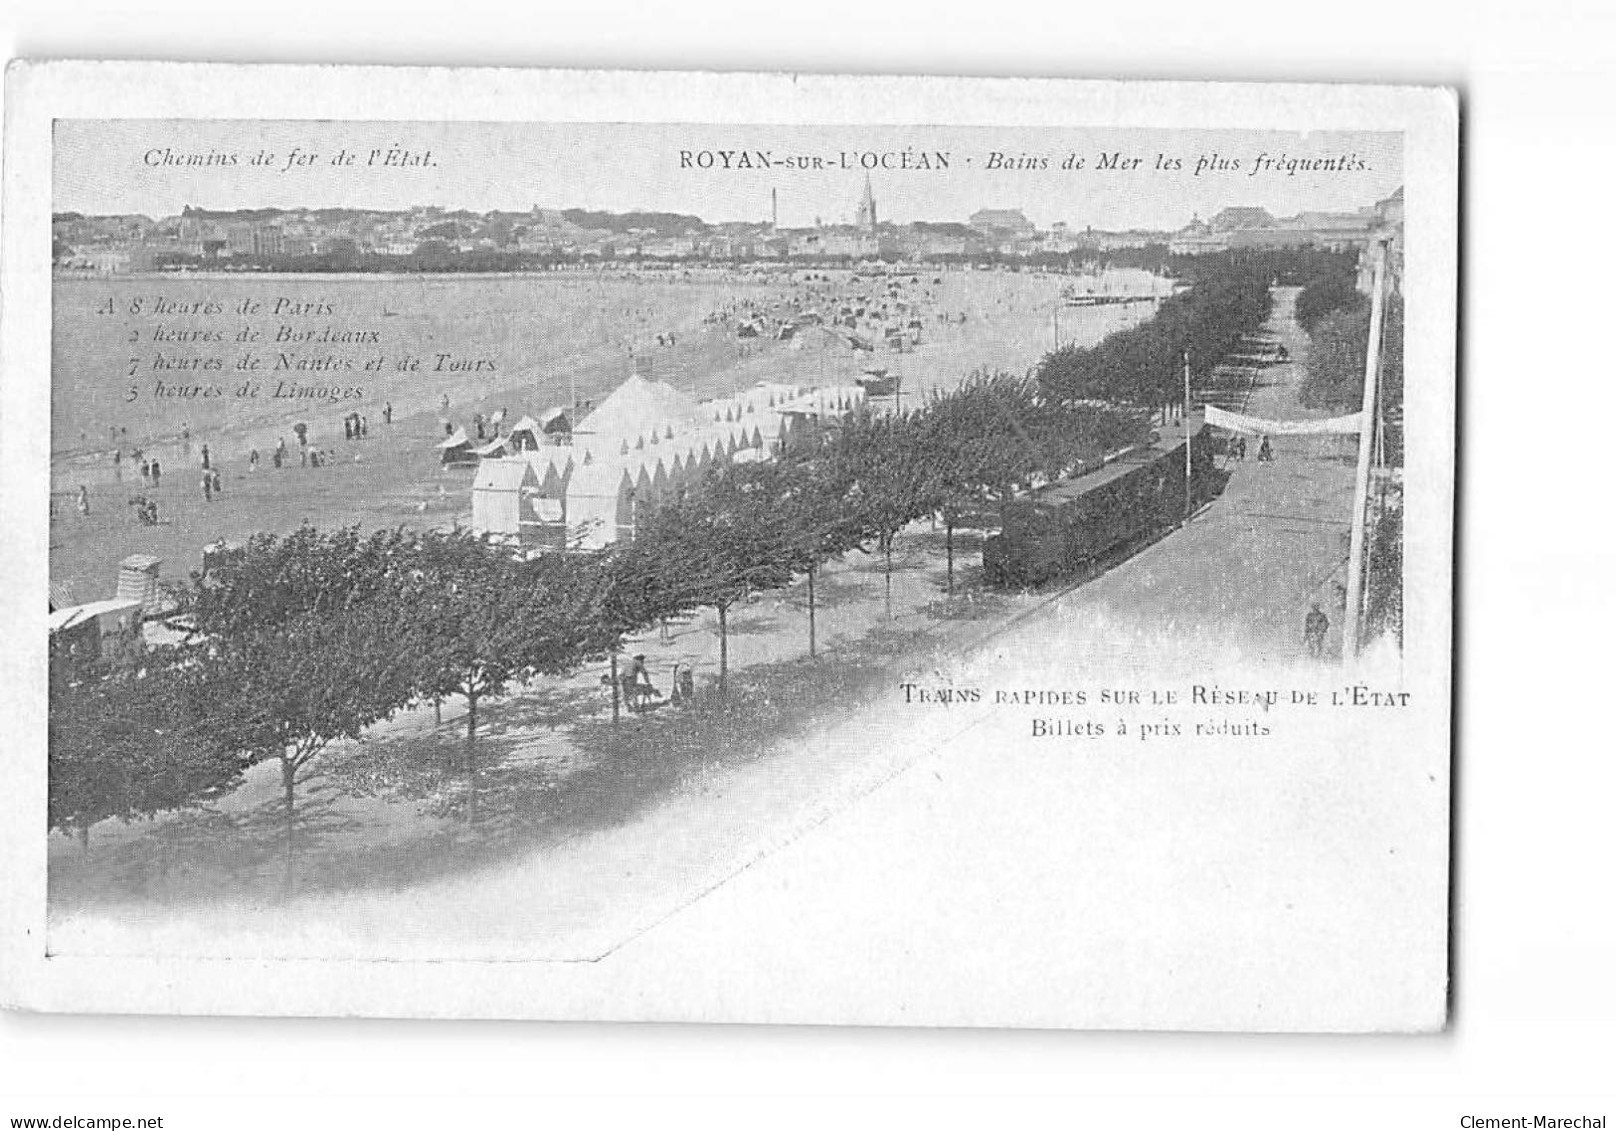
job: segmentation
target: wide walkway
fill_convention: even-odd
[[[1187,526],[1139,555],[1113,573],[1072,593],[1062,607],[1131,626],[1138,633],[1171,635],[1183,651],[1264,664],[1288,664],[1303,656],[1302,624],[1312,602],[1318,600],[1331,621],[1329,649],[1339,650],[1339,627],[1353,486],[1354,437],[1281,436],[1273,438],[1274,462],[1258,463],[1256,437],[1250,438],[1246,460],[1222,463],[1231,476],[1224,493]],[[1307,360],[1308,340],[1293,319],[1296,288],[1278,289],[1274,309],[1262,333],[1288,350],[1288,362],[1258,368],[1244,411],[1266,419],[1319,419],[1336,413],[1304,408],[1298,398]]]
[[[772,740],[688,770],[677,783],[492,866],[401,887],[312,893],[284,906],[199,904],[144,923],[72,913],[52,924],[53,950],[149,953],[526,960],[544,995],[507,1006],[543,1014],[954,1022],[1059,1021],[1079,1015],[1092,1025],[1310,1026],[1319,1003],[1349,998],[1365,1025],[1402,1017],[1444,961],[1446,761],[1410,761],[1396,739],[1403,716],[1315,719],[1283,712],[1099,707],[1100,690],[1187,689],[1191,684],[1329,686],[1335,670],[1303,661],[1300,628],[1310,600],[1330,597],[1344,551],[1352,472],[1345,440],[1281,438],[1273,465],[1234,464],[1227,491],[1188,525],[1109,572],[914,675],[919,686],[976,689],[977,703],[919,706],[911,689],[887,685],[848,709],[801,713]],[[1306,417],[1295,400],[1307,344],[1289,319],[1295,293],[1281,293],[1269,328],[1294,361],[1262,370],[1247,410],[1271,417]],[[1121,721],[1264,725],[1271,735],[1150,742],[1114,730]],[[994,705],[999,691],[1086,689],[1086,706],[1027,710]],[[1034,738],[1036,720],[1109,727],[1106,738]],[[656,772],[654,747],[613,786]]]

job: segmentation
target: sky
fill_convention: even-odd
[[[1287,133],[1243,131],[886,126],[833,126],[210,120],[58,120],[54,130],[53,207],[57,212],[175,214],[187,205],[209,209],[320,207],[399,209],[432,204],[475,211],[578,207],[619,212],[638,209],[696,214],[706,221],[768,220],[775,190],[782,227],[851,221],[868,175],[882,221],[962,221],[979,208],[1019,208],[1040,228],[1062,220],[1079,227],[1175,229],[1227,206],[1254,204],[1282,216],[1302,210],[1351,210],[1387,196],[1402,184],[1402,137],[1393,133]],[[1334,159],[1337,167],[1308,169],[1286,161]]]

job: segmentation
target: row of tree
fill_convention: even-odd
[[[951,393],[903,415],[859,415],[776,460],[721,466],[693,489],[652,509],[629,542],[604,555],[549,555],[528,561],[469,533],[300,529],[289,535],[259,534],[193,584],[187,595],[188,644],[151,650],[141,671],[73,672],[64,665],[55,673],[50,718],[50,824],[83,832],[99,820],[151,814],[227,793],[256,763],[278,762],[290,847],[300,784],[324,751],[413,704],[459,696],[468,708],[462,769],[475,782],[479,706],[533,676],[562,674],[618,653],[627,637],[702,607],[716,610],[720,637],[719,689],[727,677],[728,617],[735,602],[806,576],[810,595],[810,652],[814,651],[813,585],[824,563],[854,550],[884,555],[890,605],[892,545],[899,531],[918,518],[939,513],[949,528],[950,576],[953,526],[967,515],[1007,503],[1017,490],[1064,473],[1137,435],[1140,417],[1099,408],[1067,408],[1040,396],[1029,379],[980,372]]]
[[[260,534],[195,580],[185,595],[186,643],[151,650],[139,671],[52,669],[49,826],[83,834],[99,820],[153,815],[225,794],[260,762],[279,764],[290,878],[299,787],[326,751],[412,705],[458,696],[468,705],[464,755],[448,768],[468,774],[475,817],[479,708],[531,677],[560,675],[618,655],[629,638],[702,607],[715,610],[720,638],[719,693],[727,680],[729,613],[747,595],[807,581],[810,655],[817,651],[815,585],[823,565],[854,550],[882,556],[889,607],[892,549],[899,532],[918,519],[936,515],[945,527],[949,589],[953,589],[955,527],[1004,510],[1018,492],[1065,475],[1137,439],[1148,429],[1148,407],[1171,400],[1156,368],[1170,368],[1185,348],[1205,366],[1267,312],[1266,286],[1249,272],[1230,272],[1164,303],[1156,321],[1128,333],[1125,345],[1088,351],[1127,375],[1076,387],[1058,377],[1070,351],[1058,351],[1027,376],[981,372],[903,414],[857,414],[764,461],[723,464],[696,486],[649,509],[628,541],[603,554],[558,554],[527,560],[470,533],[300,529],[288,535]]]
[[[1295,317],[1310,336],[1307,370],[1298,396],[1304,405],[1348,412],[1361,408],[1368,351],[1371,305],[1369,297],[1358,291],[1352,278],[1339,276],[1315,282],[1299,293]],[[1404,307],[1401,293],[1392,288],[1387,295],[1383,321],[1378,388],[1384,443],[1383,460],[1392,466],[1402,465],[1402,440]]]
[[[1234,264],[1187,290],[1162,301],[1154,319],[1109,336],[1093,347],[1063,346],[1046,355],[1034,371],[1040,388],[1051,398],[1068,403],[1101,402],[1153,409],[1182,402],[1185,363],[1189,364],[1192,380],[1203,379],[1242,336],[1261,326],[1270,311],[1269,276],[1255,265]]]

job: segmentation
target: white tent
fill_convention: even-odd
[[[627,440],[631,444],[653,429],[663,430],[670,425],[676,433],[698,426],[703,417],[703,411],[692,399],[669,384],[632,375],[579,423],[578,431],[600,437],[613,437]]]
[[[524,492],[539,490],[542,479],[526,459],[485,459],[478,468],[472,490],[472,528],[475,533],[514,537],[520,536],[523,519],[521,504]]]
[[[619,459],[603,460],[575,470],[568,485],[566,504],[568,541],[586,549],[599,549],[632,535],[636,474],[627,465],[629,461]]]

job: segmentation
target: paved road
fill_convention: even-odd
[[[1356,442],[1350,437],[1282,436],[1273,439],[1274,463],[1258,464],[1255,438],[1248,446],[1248,460],[1225,464],[1232,475],[1223,494],[1186,528],[1152,547],[1106,577],[1073,593],[1062,606],[1130,625],[1143,634],[1172,633],[1185,648],[1222,661],[1233,655],[1252,663],[1290,663],[1303,655],[1302,624],[1311,602],[1318,599],[1332,621],[1330,646],[1339,649],[1337,583],[1343,583]],[[1274,310],[1264,331],[1288,349],[1290,361],[1259,370],[1245,409],[1251,415],[1272,419],[1312,419],[1334,415],[1330,411],[1305,409],[1298,400],[1309,342],[1294,321],[1295,288],[1278,290]]]
[[[719,960],[725,969],[686,982],[682,1006],[652,1015],[857,1020],[1227,1028],[1350,1028],[1431,1024],[1439,1015],[1445,967],[1446,762],[1439,744],[1410,744],[1412,715],[1310,714],[1302,710],[1098,705],[1103,690],[1180,689],[1217,680],[1227,689],[1273,686],[1326,690],[1340,680],[1333,667],[1304,660],[1300,626],[1311,599],[1332,597],[1351,500],[1350,444],[1342,439],[1279,438],[1273,465],[1236,464],[1226,493],[1188,527],[1016,626],[938,681],[984,692],[1086,688],[1087,704],[1026,710],[921,708],[901,694],[822,738],[856,744],[878,724],[887,761],[905,763],[881,786],[607,956],[601,971],[630,982]],[[1269,330],[1287,345],[1293,363],[1264,369],[1247,409],[1270,418],[1316,417],[1296,402],[1307,346],[1290,317],[1295,292],[1281,292]],[[1178,741],[1138,738],[1137,723],[1224,728]],[[1440,704],[1421,722],[1440,724]]]

